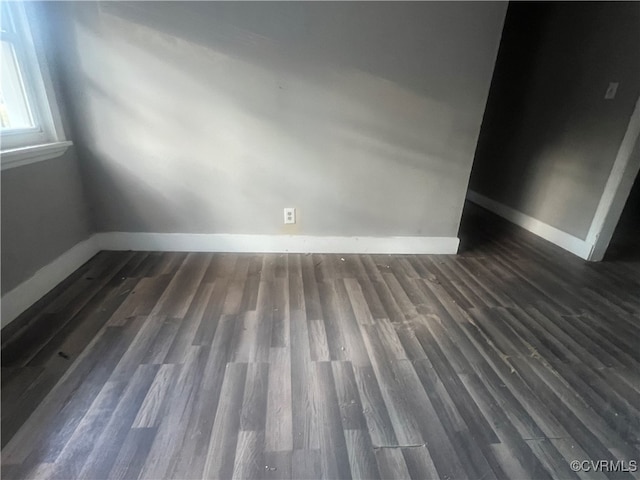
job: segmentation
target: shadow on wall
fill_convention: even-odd
[[[285,31],[288,38],[271,38],[259,33],[263,6],[215,5],[220,17],[213,19],[196,9],[214,7],[195,3],[188,6],[108,3],[100,6],[101,11],[78,16],[73,41],[78,50],[75,74],[79,132],[90,157],[88,172],[100,230],[179,232],[289,233],[355,235],[410,235],[455,236],[483,101],[482,84],[469,87],[463,74],[458,86],[471,96],[463,106],[454,91],[438,92],[440,79],[420,92],[413,75],[392,80],[367,72],[373,53],[364,54],[362,69],[351,68],[339,42],[321,31],[301,48],[295,41],[308,32],[301,27],[278,29],[277,23],[288,20],[285,13],[300,17],[299,5],[284,6],[280,16],[265,15],[268,32]],[[299,223],[287,230],[280,226],[282,207],[292,205],[299,209]],[[383,69],[393,72],[395,57],[381,51]],[[331,12],[312,3],[303,18]],[[441,100],[430,97],[430,87],[434,91]],[[335,13],[353,6],[334,7]]]
[[[640,61],[637,56],[637,29],[640,24],[640,10],[637,5],[603,2],[539,3],[515,2],[509,6],[502,40],[470,182],[471,189],[579,238],[585,239],[639,93],[640,77]],[[609,81],[619,81],[621,86],[614,102],[603,99]]]

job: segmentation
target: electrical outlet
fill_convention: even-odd
[[[604,99],[614,99],[616,95],[618,86],[620,84],[617,82],[610,82],[606,91]]]
[[[284,208],[284,224],[294,224],[296,223],[296,219],[295,208]]]

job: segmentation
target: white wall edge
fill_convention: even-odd
[[[587,235],[587,239],[594,247],[590,253],[589,260],[599,261],[603,258],[625,204],[640,166],[637,160],[633,162],[632,155],[636,143],[640,136],[640,96],[636,103],[624,136],[618,151],[611,171]]]
[[[514,209],[471,190],[467,192],[467,199],[485,208],[554,244],[584,259],[588,259],[592,245],[586,241],[576,237],[534,218]]]
[[[312,253],[425,254],[456,254],[459,243],[458,237],[421,237],[409,236],[387,237],[350,237],[328,236],[234,234],[192,234],[178,233],[107,232],[95,234],[99,250],[178,251],[203,252],[258,253]]]
[[[35,303],[96,254],[99,250],[94,236],[79,243],[39,270],[31,277],[23,282],[12,290],[1,297],[1,324],[3,328],[14,320],[22,313]]]

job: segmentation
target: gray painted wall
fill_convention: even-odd
[[[501,33],[506,4],[475,2],[362,3],[306,2],[207,2],[68,4],[44,4],[56,33],[63,73],[77,128],[76,135],[98,231],[118,231],[390,236],[397,235],[456,236],[469,175]],[[284,228],[282,209],[297,207],[298,224]]]
[[[90,225],[75,153],[72,147],[62,156],[54,159],[2,171],[0,176],[1,184],[1,262],[1,290],[3,294],[11,290],[79,242],[90,236]]]
[[[640,91],[640,3],[596,2],[536,3],[512,2],[509,7],[496,68],[481,132],[469,187],[479,193],[582,239],[586,237]],[[615,100],[603,100],[609,82],[620,82]]]
[[[84,193],[76,151],[73,146],[62,157],[5,170],[0,173],[1,237],[1,294],[8,292],[33,275],[36,271],[50,263],[79,242],[88,238],[92,231],[87,202]],[[40,45],[45,46],[45,55],[49,64],[50,76],[58,102],[59,110],[69,139],[70,132],[67,112],[61,98],[61,83],[56,71],[53,53],[48,47],[52,45],[46,28],[47,22],[34,3],[26,3],[26,8],[30,16],[34,36],[38,37]]]

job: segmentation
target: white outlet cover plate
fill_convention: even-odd
[[[618,82],[610,82],[606,91],[605,95],[605,99],[614,99],[616,95],[619,84]]]
[[[295,208],[284,208],[284,224],[295,224],[296,222]]]

